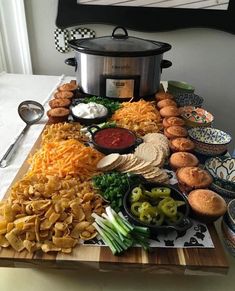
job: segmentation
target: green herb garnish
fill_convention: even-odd
[[[110,203],[111,207],[116,211],[120,210],[122,206],[122,200],[124,195],[128,189],[129,187],[129,180],[128,175],[124,173],[114,172],[109,172],[111,173],[107,173],[97,176],[93,177],[93,183],[96,188],[98,188],[101,196]]]
[[[100,104],[104,106],[109,110],[110,114],[112,114],[121,107],[121,106],[120,102],[111,100],[111,99],[103,97],[91,96],[93,97],[85,97],[83,100],[84,103],[94,102]]]

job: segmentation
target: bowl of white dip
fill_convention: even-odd
[[[71,114],[74,120],[84,125],[98,124],[106,121],[109,116],[109,110],[103,105],[94,102],[84,103],[81,102],[71,108]]]

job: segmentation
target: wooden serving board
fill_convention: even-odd
[[[19,253],[10,248],[4,248],[0,249],[0,266],[5,267],[27,267],[77,269],[83,269],[107,271],[134,271],[132,270],[154,273],[196,274],[194,275],[207,274],[227,274],[229,266],[225,254],[214,225],[208,226],[210,234],[214,244],[215,248],[154,248],[148,253],[141,248],[136,247],[129,250],[124,254],[120,256],[113,256],[108,247],[81,245],[76,246],[71,254],[56,253],[46,254],[39,250],[33,254],[23,251]],[[11,185],[12,185],[26,173],[29,167],[27,161],[28,157],[19,170]],[[30,155],[34,153],[36,149],[40,146],[41,138],[40,136],[31,150]],[[6,199],[9,194],[11,186],[3,198]]]

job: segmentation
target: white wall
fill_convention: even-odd
[[[129,35],[171,43],[172,47],[171,51],[167,52],[164,57],[172,61],[174,65],[170,68],[165,70],[162,75],[162,80],[182,80],[190,83],[196,87],[196,93],[205,98],[205,108],[215,115],[215,126],[231,133],[234,139],[230,149],[235,148],[235,75],[234,71],[235,67],[235,36],[225,32],[204,28],[195,28],[166,32],[148,33],[129,31]],[[53,32],[55,28],[55,23],[57,4],[57,0],[25,0],[26,14],[28,26],[32,60],[34,74],[40,74],[59,75],[61,74],[74,75],[74,69],[64,64],[64,60],[68,57],[73,56],[72,52],[64,54],[57,52],[54,46],[54,39]],[[104,25],[83,25],[83,27],[87,27],[95,30],[97,36],[110,35],[114,26]]]

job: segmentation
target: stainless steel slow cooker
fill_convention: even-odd
[[[75,51],[75,58],[66,59],[65,63],[69,65],[75,66],[77,82],[81,87],[84,93],[100,96],[114,98],[127,98],[151,96],[159,90],[160,78],[162,69],[171,66],[171,62],[163,59],[163,53],[171,49],[171,45],[166,43],[138,38],[129,36],[126,29],[118,26],[113,31],[112,35],[103,37],[84,39],[70,40],[69,44]],[[117,30],[122,30],[122,33],[117,33]]]

